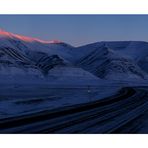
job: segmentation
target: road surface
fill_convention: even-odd
[[[14,117],[2,119],[0,119],[0,133],[82,133],[80,134],[87,133],[93,133],[91,134],[98,133],[141,133],[140,130],[148,127],[140,127],[144,124],[141,124],[142,120],[144,122],[146,117],[144,118],[148,111],[148,89],[143,87],[140,88],[136,87],[132,88],[128,87],[124,87],[118,92],[114,95],[100,100],[87,103],[83,104],[60,108],[55,110],[47,110],[21,116]]]

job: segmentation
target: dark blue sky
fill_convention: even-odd
[[[61,40],[70,44],[77,46],[89,43],[98,41],[129,40],[133,40],[148,41],[148,15],[0,15],[0,28],[2,28],[7,31],[27,36],[39,38],[45,40],[51,40],[56,39]]]

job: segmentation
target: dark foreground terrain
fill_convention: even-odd
[[[82,104],[78,105],[75,105],[67,107],[62,107],[58,109],[48,110],[47,109],[43,111],[31,114],[20,116],[5,118],[0,120],[0,133],[71,133],[81,133],[79,134],[86,133],[148,133],[148,92],[148,87],[126,87],[118,91],[117,94],[100,100]]]

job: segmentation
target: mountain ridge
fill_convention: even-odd
[[[119,41],[107,42],[105,41],[93,43],[78,47],[74,47],[66,43],[59,41],[48,42],[48,43],[36,38],[32,38],[14,34],[5,31],[0,29],[0,69],[10,69],[10,67],[15,67],[27,71],[27,69],[31,68],[41,72],[44,76],[48,76],[49,70],[56,68],[58,73],[58,67],[68,67],[70,71],[70,67],[75,67],[78,71],[83,70],[90,73],[99,79],[107,79],[111,80],[118,79],[125,79],[129,78],[138,79],[148,79],[148,69],[148,43],[143,41]],[[66,69],[65,75],[68,70]]]

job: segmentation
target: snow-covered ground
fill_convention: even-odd
[[[148,86],[146,81],[142,81],[144,82],[126,81],[105,81],[102,83],[90,83],[87,85],[86,83],[76,84],[67,84],[60,81],[57,83],[50,84],[48,83],[41,83],[37,82],[33,84],[27,83],[22,85],[22,83],[12,83],[8,85],[6,84],[1,84],[3,87],[0,88],[0,118],[4,118],[12,116],[22,115],[23,114],[27,114],[44,110],[48,110],[66,106],[70,106],[72,105],[84,103],[96,100],[102,99],[117,93],[117,91],[123,87],[132,86]]]
[[[26,85],[22,86],[18,84],[14,85],[7,85],[0,88],[0,118],[4,118],[8,116],[13,116],[37,111],[42,110],[50,109],[77,104],[84,103],[104,98],[105,97],[111,95],[116,92],[119,88],[120,87],[114,86],[107,86],[99,85],[101,86],[86,85],[82,86],[70,85],[38,85]]]

